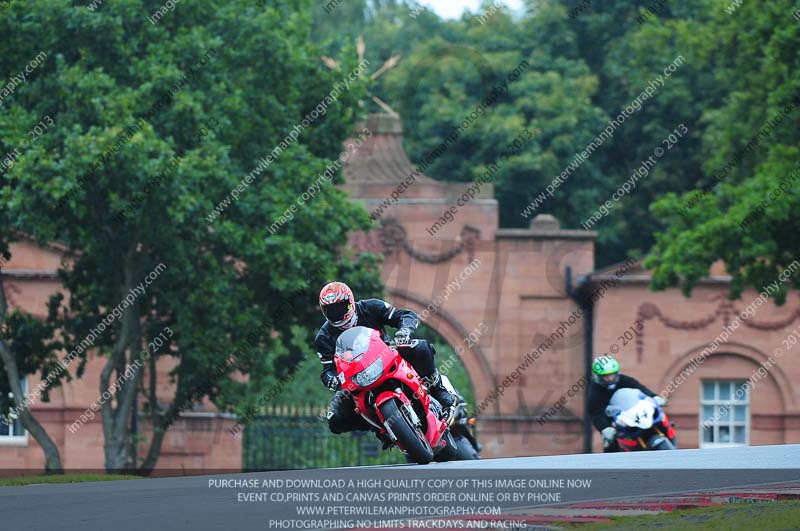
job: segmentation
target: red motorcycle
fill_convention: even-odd
[[[342,333],[338,338],[334,358],[339,380],[343,390],[351,394],[356,405],[356,412],[373,425],[380,434],[387,435],[412,461],[425,465],[441,454],[457,453],[456,443],[448,431],[446,421],[441,418],[441,406],[428,395],[425,385],[413,367],[399,355],[397,349],[383,342],[379,331],[365,327],[357,326]]]

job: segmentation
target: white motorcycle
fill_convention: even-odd
[[[613,394],[605,411],[617,431],[616,439],[620,449],[625,452],[648,450],[674,450],[678,448],[675,442],[675,431],[666,414],[654,399],[636,389],[626,388],[620,388]]]

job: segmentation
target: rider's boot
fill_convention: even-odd
[[[456,396],[451,393],[443,386],[441,376],[438,369],[434,369],[433,374],[427,379],[428,383],[427,387],[429,394],[439,402],[445,410],[451,408],[457,401]]]
[[[392,447],[394,443],[387,433],[382,433],[374,430],[376,436],[382,444],[382,450],[386,450]]]

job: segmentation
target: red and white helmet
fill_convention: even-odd
[[[355,325],[356,321],[356,312],[354,295],[351,289],[343,282],[334,281],[325,285],[320,292],[319,301],[321,310],[326,319],[335,327],[341,329],[348,329]]]

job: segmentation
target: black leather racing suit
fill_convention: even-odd
[[[377,299],[367,299],[356,302],[357,326],[363,326],[378,330],[385,341],[389,338],[385,330],[386,325],[398,328],[408,328],[413,335],[419,323],[416,313],[410,310],[397,308],[387,302]],[[328,419],[330,430],[336,434],[357,430],[371,430],[371,425],[359,415],[355,413],[355,405],[353,399],[346,393],[340,390],[335,393],[329,408]],[[331,376],[336,377],[334,358],[336,341],[343,331],[335,327],[326,321],[316,335],[314,342],[323,370],[320,377],[324,385]],[[436,350],[426,340],[418,340],[415,347],[397,349],[401,356],[412,365],[423,380],[432,378],[435,371],[434,355]]]

